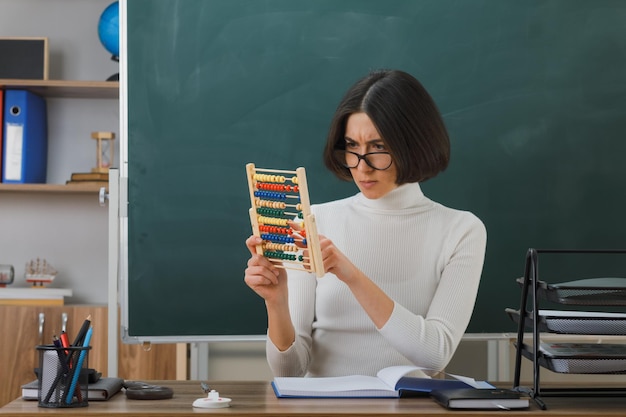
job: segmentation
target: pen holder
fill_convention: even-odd
[[[36,347],[39,357],[38,394],[39,407],[54,408],[65,408],[84,407],[88,406],[87,386],[88,382],[83,380],[79,380],[81,369],[88,368],[88,354],[91,347],[57,347],[53,345],[40,345]]]

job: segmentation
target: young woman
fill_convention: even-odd
[[[447,168],[450,147],[448,135],[440,113],[430,95],[414,77],[402,71],[390,70],[373,72],[352,86],[341,101],[332,120],[324,153],[325,164],[339,179],[354,181],[361,192],[349,198],[312,206],[320,239],[325,275],[322,279],[305,272],[280,269],[254,251],[262,239],[252,236],[246,242],[251,254],[245,274],[245,283],[265,300],[268,318],[267,358],[274,376],[335,376],[355,374],[372,375],[384,367],[395,365],[413,365],[437,371],[443,369],[451,358],[470,320],[477,292],[485,254],[486,232],[483,223],[471,213],[448,208],[427,198],[421,191],[420,184]]]

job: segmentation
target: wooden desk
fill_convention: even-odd
[[[378,399],[277,399],[268,382],[214,382],[209,385],[220,392],[221,396],[233,399],[231,407],[222,409],[199,409],[191,407],[194,400],[205,396],[198,381],[151,381],[151,383],[168,386],[174,389],[174,398],[169,400],[150,401],[140,400],[128,400],[123,393],[119,393],[109,401],[101,402],[91,402],[88,407],[69,409],[50,409],[38,407],[37,401],[15,400],[0,409],[0,417],[17,416],[21,417],[48,414],[68,416],[157,416],[198,416],[198,414],[209,414],[213,416],[229,416],[236,415],[264,417],[273,416],[327,417],[332,416],[410,416],[414,417],[451,415],[484,417],[501,415],[506,416],[534,415],[553,416],[623,416],[626,410],[626,398],[544,398],[549,410],[541,411],[531,402],[530,410],[508,411],[448,411],[427,398]]]

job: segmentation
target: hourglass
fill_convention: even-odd
[[[96,161],[97,163],[96,167],[92,168],[92,172],[97,173],[108,173],[109,169],[112,165],[114,161],[114,152],[113,141],[115,138],[114,132],[92,132],[91,137],[97,141],[97,157]]]

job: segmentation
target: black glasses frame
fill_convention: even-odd
[[[371,152],[364,154],[358,154],[358,153],[342,149],[338,150],[337,149],[337,153],[342,153],[344,157],[342,165],[347,168],[356,168],[362,159],[370,168],[377,170],[386,170],[392,165],[393,161],[389,152]],[[383,154],[390,155],[390,161],[388,166],[384,168],[379,168],[372,165],[369,160],[367,156],[374,155],[378,154]],[[352,154],[358,158],[356,165],[352,166],[348,165],[345,161],[345,154],[347,153]]]

